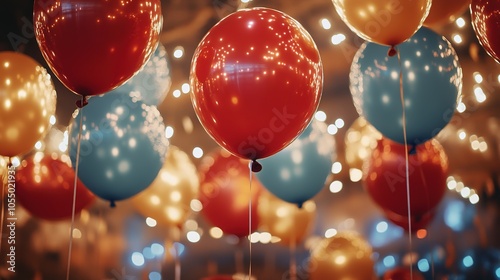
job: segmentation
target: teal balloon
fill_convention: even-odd
[[[332,135],[328,134],[326,125],[318,121],[313,121],[300,136],[284,149],[269,157],[259,160],[262,166],[262,170],[256,174],[259,180],[265,188],[277,197],[287,202],[297,204],[300,208],[304,202],[311,199],[322,190],[331,171],[332,164],[336,157],[335,141]]]
[[[457,54],[448,40],[430,29],[423,27],[407,41],[396,46],[400,59],[398,61],[398,55],[388,56],[388,48],[374,43],[364,43],[357,52],[353,60],[350,71],[350,88],[354,103],[359,114],[363,117],[386,137],[394,141],[404,144],[405,140],[404,136],[403,107],[401,100],[400,79],[402,73],[402,95],[404,96],[407,143],[415,146],[436,136],[450,121],[455,111],[462,88],[462,71]]]
[[[80,120],[82,121],[78,173],[80,179],[90,191],[99,197],[109,201],[113,206],[115,201],[129,198],[148,187],[156,177],[162,166],[165,159],[168,147],[168,141],[165,135],[165,127],[161,116],[156,106],[147,105],[130,94],[122,93],[110,93],[90,98],[87,105],[75,112],[70,122],[69,145],[69,152],[73,168],[76,169],[77,146],[80,129]]]
[[[126,83],[110,92],[113,93],[126,93],[135,92],[142,100],[145,104],[158,106],[164,101],[170,88],[172,83],[170,66],[169,64],[166,50],[162,44],[159,44],[155,51],[150,58],[138,72],[130,79]]]

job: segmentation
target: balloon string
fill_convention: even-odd
[[[394,47],[396,51],[399,65],[400,68],[399,77],[400,97],[402,106],[402,113],[403,131],[405,151],[405,164],[406,182],[407,196],[408,218],[408,229],[410,265],[410,280],[413,280],[413,262],[412,247],[413,249],[412,240],[411,210],[410,207],[411,204],[410,199],[409,167],[408,143],[407,136],[406,118],[405,105],[404,95],[403,80],[403,70],[401,60],[400,52]]]
[[[297,279],[296,270],[297,272],[296,261],[296,238],[295,233],[296,232],[292,231],[292,237],[290,247],[290,278],[291,280],[295,280]]]
[[[252,161],[250,162],[249,175],[249,191],[250,189],[249,202],[248,208],[249,216],[249,225],[248,223],[249,229],[248,228],[249,233],[248,235],[249,237],[249,271],[248,280],[252,279],[252,242],[251,238],[252,230],[252,173],[254,168],[253,164],[257,162],[256,161]]]
[[[69,280],[70,275],[71,259],[72,250],[73,236],[75,217],[76,197],[76,193],[78,178],[78,173],[80,156],[81,136],[82,132],[83,116],[83,106],[79,107],[80,112],[79,113],[80,117],[79,124],[79,130],[77,144],[76,160],[75,167],[75,175],[73,187],[73,192],[72,211],[70,231],[68,254],[66,280]],[[81,104],[85,104],[86,100],[84,96],[82,96]]]

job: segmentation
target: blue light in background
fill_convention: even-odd
[[[445,224],[450,228],[455,231],[463,231],[468,227],[472,225],[476,210],[474,205],[470,204],[459,198],[457,199],[449,200],[444,210],[443,216]]]
[[[470,267],[474,264],[474,260],[473,260],[472,256],[468,255],[464,257],[462,261],[464,266],[466,267]]]
[[[383,263],[387,268],[389,268],[394,267],[396,263],[396,261],[394,257],[395,256],[389,255],[385,257],[384,256]]]
[[[154,272],[150,272],[149,275],[149,280],[161,280],[162,278],[160,273],[159,272],[153,271]]]
[[[495,270],[495,274],[498,279],[500,279],[500,267],[499,267]]]
[[[148,260],[154,259],[155,256],[152,251],[150,247],[145,247],[142,252],[143,255],[145,259],[150,259]]]
[[[151,243],[151,251],[153,255],[158,256],[162,256],[164,254],[165,250],[163,246],[161,244],[157,243],[153,243],[152,245]]]
[[[391,243],[400,238],[404,235],[404,230],[398,226],[384,220],[380,220],[376,221],[368,227],[368,239],[370,243],[374,247],[382,247],[386,245]]]
[[[132,263],[136,266],[140,266],[144,265],[145,262],[143,254],[139,252],[134,252],[133,254],[132,252],[131,259]]]
[[[428,272],[430,268],[430,267],[429,263],[427,259],[420,259],[417,264],[418,268],[421,272]]]

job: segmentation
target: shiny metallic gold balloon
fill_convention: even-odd
[[[37,141],[41,140],[48,131],[51,125],[50,120],[54,116],[56,109],[56,93],[50,76],[45,69],[29,56],[20,53],[8,51],[0,52],[0,155],[10,157],[22,155],[32,150]]]
[[[355,232],[341,232],[334,236],[323,240],[312,250],[309,270],[310,272],[310,280],[323,280],[327,279],[350,280],[355,279],[372,280],[376,279],[374,268],[374,262],[372,259],[372,249],[368,242]]]
[[[358,117],[352,124],[346,133],[345,138],[345,157],[349,167],[358,169],[362,170],[363,164],[365,160],[369,158],[371,154],[373,149],[377,146],[377,140],[381,139],[382,137],[381,133],[379,132],[369,123],[362,117]]]
[[[309,235],[314,223],[316,212],[316,204],[310,200],[305,202],[300,210],[296,204],[289,203],[284,201],[265,190],[261,195],[258,208],[259,216],[261,221],[260,225],[261,229],[268,232],[273,236],[279,237],[281,239],[280,244],[290,245],[297,244],[301,242]]]
[[[191,212],[190,204],[192,199],[196,198],[198,194],[199,184],[196,167],[191,161],[188,155],[175,146],[170,145],[165,162],[157,177],[149,187],[135,196],[131,198],[131,202],[138,212],[147,217],[153,218],[160,224],[181,227]]]

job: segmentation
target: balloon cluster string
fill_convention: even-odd
[[[412,253],[413,249],[412,238],[411,212],[410,205],[411,205],[410,198],[409,168],[409,157],[407,135],[406,119],[405,104],[404,96],[403,79],[403,68],[402,66],[400,52],[394,47],[396,51],[398,61],[400,69],[399,76],[400,97],[402,106],[402,114],[403,130],[405,153],[405,171],[406,183],[407,195],[408,217],[408,232],[410,264],[409,266],[410,272],[410,280],[413,280],[413,257]]]
[[[73,236],[75,217],[76,198],[76,194],[78,178],[78,174],[80,155],[81,137],[82,133],[83,115],[83,107],[87,104],[86,99],[83,95],[80,102],[81,106],[77,103],[80,111],[79,130],[77,144],[76,158],[75,169],[75,175],[73,187],[73,193],[72,210],[70,230],[69,245],[68,252],[67,267],[66,276],[66,280],[69,280],[70,274],[71,260],[72,250]]]
[[[250,165],[249,172],[249,203],[248,207],[249,217],[249,222],[248,226],[249,226],[248,232],[249,242],[249,270],[248,279],[250,280],[252,277],[252,243],[251,239],[252,229],[252,175],[254,168],[255,170],[254,163],[258,164],[259,167],[261,165],[256,162],[257,161],[252,161],[248,164]]]

